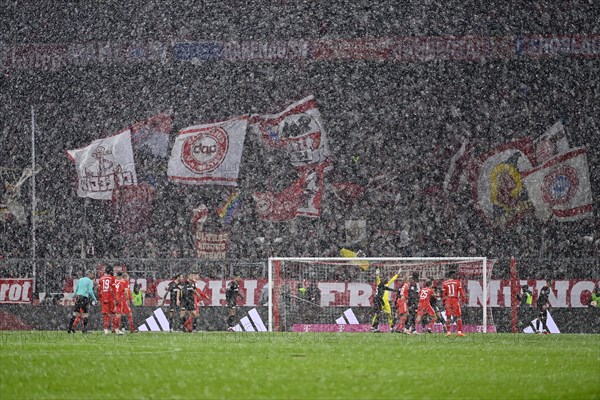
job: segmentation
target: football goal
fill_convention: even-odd
[[[401,289],[404,280],[416,273],[419,286],[423,286],[427,280],[432,280],[434,287],[441,288],[442,281],[448,278],[450,271],[454,272],[456,278],[461,280],[467,299],[462,308],[464,332],[496,332],[488,301],[488,286],[494,261],[483,257],[407,258],[270,258],[268,262],[269,295],[268,314],[268,327],[270,331],[325,332],[365,332],[370,330],[373,313],[373,297],[376,286],[376,271],[384,282],[394,289]],[[397,293],[390,292],[389,298],[393,315]],[[438,303],[445,319],[444,306]],[[438,331],[444,328],[439,324]]]

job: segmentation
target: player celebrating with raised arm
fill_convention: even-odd
[[[239,291],[239,287],[242,279],[238,276],[231,281],[228,286],[226,292],[226,297],[228,313],[227,326],[228,324],[228,331],[232,332],[233,330],[234,323],[237,310],[237,298],[240,297],[243,301],[244,299],[243,295]]]
[[[452,269],[449,273],[449,278],[443,282],[442,289],[442,298],[445,306],[446,316],[446,329],[447,331],[446,336],[451,336],[451,318],[455,318],[457,325],[457,336],[464,336],[462,329],[461,303],[467,302],[460,280],[456,279],[456,271]]]
[[[79,317],[83,318],[83,324],[82,333],[87,333],[87,326],[89,317],[88,308],[90,301],[90,297],[94,303],[97,301],[93,288],[94,285],[92,280],[95,276],[91,270],[86,271],[86,275],[78,280],[74,293],[75,297],[75,304],[73,308],[73,314],[70,320],[68,328],[68,333],[75,333],[74,324],[75,319]]]
[[[103,318],[103,322],[104,334],[109,334],[109,331],[114,314],[115,303],[114,288],[115,278],[113,274],[114,270],[112,266],[107,266],[105,269],[105,273],[98,281],[98,292],[101,305],[101,311]]]
[[[391,308],[389,301],[389,292],[391,291],[396,292],[396,290],[390,286],[398,277],[398,273],[391,278],[385,285],[380,278],[380,272],[378,268],[376,271],[376,282],[377,284],[373,302],[374,302],[374,314],[371,331],[375,333],[379,333],[379,322],[382,312],[387,313],[388,325],[391,331],[393,327],[393,324]]]
[[[432,280],[427,280],[425,286],[419,290],[419,302],[417,310],[417,314],[415,322],[415,328],[417,327],[425,313],[431,318],[431,319],[428,325],[426,331],[431,334],[433,326],[437,320],[436,314],[431,304],[431,297],[436,295],[432,287],[433,283]],[[415,334],[419,334],[416,331]]]

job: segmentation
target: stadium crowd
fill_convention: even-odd
[[[43,169],[36,176],[36,257],[43,262],[45,276],[58,278],[67,273],[67,259],[189,259],[195,257],[192,209],[205,203],[210,211],[204,229],[230,233],[226,259],[258,261],[270,256],[338,256],[341,246],[359,248],[370,256],[471,256],[565,259],[599,258],[598,207],[593,217],[573,222],[539,222],[532,214],[513,226],[500,229],[489,227],[478,212],[471,188],[464,178],[449,194],[441,190],[454,146],[467,140],[475,157],[505,142],[528,135],[538,137],[557,121],[563,121],[571,147],[586,146],[593,198],[599,198],[600,85],[594,77],[599,65],[598,58],[560,56],[541,60],[526,58],[469,61],[437,60],[421,63],[360,60],[307,62],[161,63],[68,66],[55,70],[6,70],[1,78],[3,125],[0,155],[3,182],[15,182],[24,167],[31,164],[31,106],[35,112],[37,162]],[[264,147],[256,137],[247,136],[241,165],[239,190],[242,205],[230,224],[224,224],[215,211],[232,192],[232,188],[179,185],[166,180],[167,158],[137,152],[136,158],[137,179],[154,187],[151,218],[140,232],[122,234],[111,216],[111,202],[77,197],[75,192],[76,172],[64,151],[79,148],[159,112],[173,113],[173,136],[184,127],[247,113],[275,113],[309,94],[314,94],[325,122],[333,168],[326,176],[321,216],[276,223],[259,220],[251,194],[260,191],[282,191],[298,177],[283,155]],[[225,39],[251,38],[255,39],[365,37],[397,35],[481,35],[594,33],[588,2],[574,1],[554,8],[538,2],[509,9],[501,6],[475,10],[458,1],[451,16],[437,11],[429,1],[408,10],[390,1],[356,2],[352,19],[342,16],[347,3],[336,1],[322,4],[264,1],[278,12],[257,24],[266,15],[245,2],[232,0],[206,5],[201,17],[189,18],[193,7],[185,2],[146,2],[141,11],[125,4],[110,4],[123,10],[123,21],[96,19],[98,8],[109,7],[95,2],[48,12],[44,18],[29,19],[35,10],[26,8],[18,15],[14,6],[1,18],[14,21],[0,38],[1,43],[56,43],[105,40],[214,40],[217,31]],[[22,225],[7,217],[1,223],[0,255],[4,260],[32,258],[32,218]],[[532,275],[598,276],[597,268],[558,265],[547,272],[542,262]],[[366,240],[348,244],[345,220],[366,220]],[[0,262],[0,276],[12,276],[31,269],[28,264]],[[340,193],[335,186],[341,183],[355,184],[360,193]],[[26,182],[20,201],[28,208],[32,201],[30,186]],[[234,6],[246,17],[236,20],[222,17]],[[8,187],[1,185],[0,196],[4,196]],[[47,285],[60,285],[49,278]]]

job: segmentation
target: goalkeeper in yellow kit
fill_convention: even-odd
[[[379,268],[376,271],[376,281],[377,285],[374,297],[374,316],[372,322],[372,332],[379,332],[379,323],[382,311],[387,315],[388,323],[391,332],[393,324],[392,312],[389,300],[389,292],[398,292],[390,286],[398,278],[399,272],[395,275],[385,284],[381,281]]]

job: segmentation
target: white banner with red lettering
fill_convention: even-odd
[[[376,286],[374,282],[319,281],[315,283],[320,293],[320,307],[371,307]],[[554,281],[549,298],[551,308],[575,308],[588,307],[592,292],[600,280],[596,279],[571,279]],[[168,279],[153,279],[140,278],[131,280],[131,285],[137,282],[146,294],[145,305],[155,305],[165,297],[168,284],[172,281]],[[490,280],[489,285],[487,302],[490,307],[502,308],[511,306],[510,291],[510,279]],[[225,293],[228,280],[214,279],[197,280],[195,284],[209,296],[207,306],[226,306]],[[261,306],[260,298],[269,280],[264,279],[243,279],[240,285],[240,290],[245,299],[239,303],[244,306]],[[463,285],[467,298],[466,307],[480,307],[483,303],[483,289],[481,280],[464,280]],[[545,280],[538,280],[530,279],[518,281],[519,286],[528,285],[532,291],[535,305],[539,292],[546,284]],[[289,286],[292,295],[298,295],[297,290],[299,281],[286,279],[285,283]],[[65,289],[67,293],[72,293],[73,281],[67,283],[69,290]],[[12,297],[23,292],[14,287]],[[393,286],[400,288],[400,282],[396,281]],[[4,290],[8,293],[8,286]]]
[[[237,186],[238,175],[245,138],[248,119],[245,115],[225,121],[193,126],[181,130],[174,143],[168,165],[167,174],[170,180],[184,184]]]
[[[33,278],[0,278],[0,304],[27,304],[32,302],[33,286]]]

